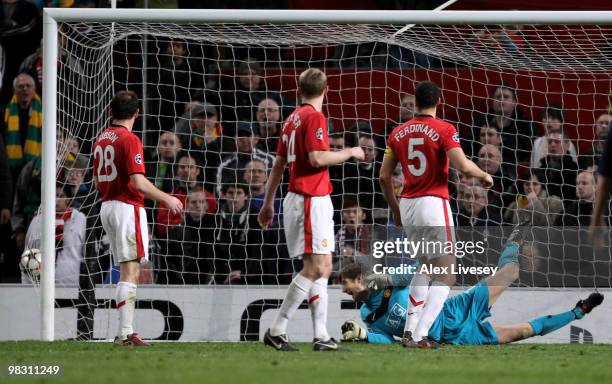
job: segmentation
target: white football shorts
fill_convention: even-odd
[[[428,259],[439,257],[448,254],[448,250],[453,248],[456,240],[455,236],[452,212],[448,200],[433,196],[424,196],[413,198],[400,198],[400,211],[403,228],[408,240],[413,242],[420,241],[424,244],[418,249],[424,250],[415,256],[419,258],[424,257]]]
[[[116,200],[111,200],[102,202],[100,216],[102,225],[108,237],[115,266],[120,263],[134,260],[138,260],[142,263],[148,262],[149,258],[148,248],[149,244],[149,238],[146,213],[144,208],[129,204]]]
[[[334,239],[334,228],[333,215],[334,211],[330,196],[307,196],[289,192],[283,202],[283,224],[290,256],[301,258],[303,254],[331,254],[335,248]]]

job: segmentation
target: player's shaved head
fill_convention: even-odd
[[[309,68],[300,74],[299,79],[299,92],[303,98],[312,98],[320,96],[323,94],[327,86],[327,78],[324,72],[316,68]]]
[[[138,97],[135,92],[123,90],[116,93],[111,102],[110,106],[111,112],[113,119],[118,120],[126,120],[131,118],[135,115],[138,110],[139,106],[139,101]]]
[[[433,108],[437,105],[441,95],[440,88],[434,83],[430,81],[421,81],[417,86],[415,90],[415,102],[417,107],[421,109]]]

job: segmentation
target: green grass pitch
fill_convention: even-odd
[[[527,345],[448,347],[437,350],[406,350],[399,345],[388,346],[360,344],[344,344],[352,351],[327,353],[311,351],[311,344],[298,344],[300,352],[288,353],[277,352],[259,343],[156,343],[153,347],[133,349],[115,346],[110,343],[64,342],[47,343],[41,342],[0,342],[0,383],[48,382],[53,383],[169,383],[283,383],[287,384],[310,383],[322,384],[327,383],[510,383],[612,383],[612,345]],[[60,377],[9,377],[7,370],[8,365],[62,364],[62,371]]]

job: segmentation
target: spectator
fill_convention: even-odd
[[[14,278],[18,276],[17,258],[9,256],[12,232],[10,227],[11,221],[11,212],[13,197],[12,191],[13,187],[11,173],[4,143],[2,136],[0,134],[0,282],[10,282],[11,278]]]
[[[55,206],[56,212],[56,232],[55,239],[56,243],[55,270],[55,283],[59,285],[78,285],[79,282],[81,262],[84,258],[84,254],[86,237],[86,216],[77,209],[71,207],[71,200],[72,196],[71,189],[64,185],[58,184],[56,187],[56,202]],[[42,219],[42,213],[34,217],[28,228],[25,240],[28,248],[32,248],[41,249]],[[34,283],[27,274],[22,273],[22,283]]]
[[[202,187],[202,183],[199,179],[201,173],[201,169],[197,164],[196,160],[187,153],[183,153],[178,159],[176,178],[171,180],[167,180],[162,190],[171,191],[170,194],[178,198],[184,205],[187,194],[191,191]],[[156,231],[158,236],[165,238],[169,226],[178,225],[182,220],[181,214],[173,215],[166,207],[158,207],[156,215]],[[204,190],[207,200],[209,213],[215,213],[217,208],[216,202],[213,195],[209,192]]]
[[[344,136],[340,133],[334,133],[330,135],[329,136],[330,151],[340,151],[345,148],[345,143]]]
[[[530,163],[531,168],[537,168],[539,165],[541,160],[548,155],[548,142],[547,138],[550,133],[564,134],[563,129],[564,119],[562,110],[556,106],[548,106],[542,110],[541,123],[545,134],[535,140],[533,146]],[[577,154],[576,149],[573,143],[569,142],[569,153],[577,163]]]
[[[41,202],[41,157],[36,157],[28,162],[21,171],[15,185],[15,192],[13,202],[12,222],[11,223],[13,232],[15,235],[15,241],[18,253],[21,253],[24,248],[25,235],[31,221],[37,212]]]
[[[398,164],[395,169],[392,176],[392,184],[394,192],[395,195],[399,198],[403,189],[405,179],[403,173],[401,164],[398,163]]]
[[[264,162],[258,159],[254,159],[245,165],[244,180],[249,189],[250,203],[253,211],[259,212],[264,202],[265,188],[268,176],[268,170]],[[273,225],[278,224],[278,220],[281,210],[281,200],[277,198],[275,201],[275,218],[273,221]]]
[[[200,102],[194,102],[188,105],[188,109],[176,124],[175,130],[181,141],[183,148],[196,158],[200,164],[204,167],[204,177],[206,181],[206,189],[211,191],[216,189],[215,181],[218,167],[224,154],[236,152],[234,143],[225,136],[220,122],[219,122],[217,110],[212,105]]]
[[[42,144],[42,105],[40,97],[36,93],[36,89],[34,79],[28,74],[23,73],[18,75],[13,82],[13,87],[14,95],[9,103],[5,108],[4,117],[6,144],[7,152],[14,182],[25,164],[31,160],[40,156]]]
[[[222,201],[217,220],[215,240],[215,261],[216,281],[225,284],[243,284],[248,282],[253,272],[259,270],[256,265],[249,268],[249,264],[255,264],[256,260],[249,257],[247,250],[247,244],[249,228],[254,225],[254,215],[249,215],[248,190],[246,184],[233,184],[230,180],[229,184],[224,184],[221,191]]]
[[[0,99],[3,103],[10,98],[9,94],[10,90],[6,85],[10,83],[18,73],[18,69],[20,65],[25,58],[36,50],[39,45],[42,34],[42,23],[40,23],[39,11],[34,4],[26,0],[2,0],[2,16],[0,19],[0,37],[5,53],[6,61],[3,80],[1,83],[4,84],[2,95]]]
[[[275,210],[275,215],[271,224],[267,230],[262,230],[257,220],[251,220],[248,241],[249,245],[247,251],[252,262],[249,274],[253,283],[264,284],[287,284],[291,281],[293,269],[284,237],[280,224],[281,210],[281,199],[277,197],[274,202]],[[246,164],[244,175],[244,180],[248,186],[249,192],[249,215],[254,218],[263,206],[265,193],[265,186],[268,176],[268,169],[263,161],[255,159]],[[255,265],[256,261],[260,265]]]
[[[501,135],[496,127],[492,126],[486,122],[478,129],[474,129],[477,136],[474,140],[468,140],[464,141],[465,151],[473,156],[476,156],[484,145],[490,144],[498,148],[502,154],[502,158],[507,162],[514,163],[514,159],[508,155],[504,159],[504,155],[511,152],[503,150]]]
[[[88,161],[84,156],[77,156],[71,161],[67,161],[64,165],[64,172],[65,182],[70,191],[72,197],[71,202],[71,206],[76,209],[80,210],[87,198],[91,189],[91,183],[85,183],[85,177],[87,169]]]
[[[486,119],[489,125],[497,128],[501,135],[503,147],[512,153],[512,163],[525,162],[529,161],[532,145],[531,141],[534,134],[533,127],[527,118],[517,107],[518,102],[515,89],[505,84],[501,84],[494,88],[493,98],[490,110]],[[481,123],[478,127],[482,126]]]
[[[199,102],[195,102],[189,105],[189,109],[183,113],[181,117],[177,120],[174,130],[181,142],[182,146],[185,150],[195,150],[193,151],[205,150],[207,146],[214,142],[222,136],[222,127],[219,121],[217,111],[215,107],[209,104]]]
[[[255,133],[259,138],[257,148],[269,154],[276,154],[278,141],[281,134],[282,127],[280,108],[276,101],[272,99],[266,98],[259,103],[257,107],[257,120],[255,124]]]
[[[231,76],[235,83],[228,87],[222,85],[221,96],[223,108],[222,112],[222,121],[230,123],[235,123],[237,128],[238,123],[249,123],[256,120],[256,108],[263,99],[272,99],[280,106],[282,111],[290,106],[282,100],[283,98],[279,92],[268,88],[265,81],[262,76],[262,69],[259,63],[248,59],[236,68],[236,76]],[[228,136],[232,137],[235,132],[227,132]],[[281,112],[281,116],[287,114]]]
[[[589,148],[581,154],[579,164],[582,169],[586,169],[599,163],[601,157],[605,149],[605,144],[607,140],[609,132],[609,127],[612,122],[612,115],[608,113],[602,113],[597,119],[595,125],[595,137]]]
[[[62,33],[59,38],[58,42],[59,46],[58,53],[60,57],[58,59],[58,78],[69,79],[69,81],[63,82],[59,82],[57,86],[66,87],[57,94],[68,98],[74,95],[74,91],[83,89],[83,79],[82,74],[85,73],[79,61],[73,56],[68,54],[68,52],[65,48],[66,38]],[[26,57],[21,63],[19,68],[18,73],[27,73],[35,80],[37,92],[41,95],[43,94],[43,46],[42,39],[35,52]]]
[[[336,254],[341,258],[345,257],[364,256],[369,256],[370,252],[371,240],[370,228],[365,224],[366,215],[356,199],[346,198],[342,210],[342,224],[336,235],[335,241],[336,247]],[[341,267],[338,269],[334,268],[334,271],[338,271]]]
[[[516,176],[515,167],[511,164],[502,162],[502,156],[499,148],[491,144],[485,144],[479,151],[476,163],[482,170],[490,174],[494,181],[494,185],[490,190],[489,203],[499,207],[501,203],[506,207],[514,197],[515,193],[514,189]]]
[[[376,135],[376,148],[386,148],[386,141],[388,136],[396,126],[403,124],[415,117],[414,116],[416,106],[415,102],[415,98],[413,94],[405,93],[401,93],[400,96],[399,113],[399,117],[397,121],[394,117],[386,126],[384,133],[383,131],[381,135]],[[379,161],[381,161],[384,154],[384,151],[379,151]]]
[[[158,129],[171,126],[176,118],[184,113],[185,106],[191,99],[191,93],[203,88],[204,82],[204,70],[197,60],[190,60],[188,47],[185,41],[176,39],[168,42],[163,53],[154,56],[158,59],[157,65],[153,64],[153,69],[149,75],[149,83],[155,85],[149,89],[153,102],[151,113],[158,117]]]
[[[565,202],[575,199],[576,195],[575,189],[576,177],[578,168],[577,164],[569,153],[569,139],[564,135],[560,133],[552,133],[547,136],[548,142],[548,155],[540,161],[540,168],[544,170],[546,188],[549,195],[553,195],[558,197]]]
[[[261,160],[266,166],[268,170],[272,167],[274,160],[273,156],[255,147],[260,139],[254,135],[251,125],[247,123],[239,124],[236,142],[237,152],[224,160],[218,168],[216,177],[217,183],[217,191],[219,194],[221,186],[233,180],[244,180],[244,171],[247,163],[253,160]]]
[[[146,162],[146,174],[152,179],[156,187],[163,190],[163,187],[168,185],[167,180],[172,180],[174,177],[174,167],[176,162],[176,158],[179,154],[182,148],[181,143],[175,133],[167,131],[163,131],[160,136],[156,150],[151,160]],[[167,193],[171,191],[163,191]]]
[[[186,197],[185,219],[178,225],[169,228],[168,233],[167,252],[161,252],[165,255],[165,267],[158,277],[157,283],[180,284],[208,284],[212,279],[214,271],[213,265],[214,255],[213,243],[215,227],[215,220],[213,215],[208,212],[208,198],[205,192],[199,188],[194,188]]]
[[[504,215],[505,221],[515,225],[519,224],[533,226],[551,226],[555,224],[563,208],[563,202],[557,197],[548,195],[542,184],[544,178],[541,172],[532,171],[522,185],[522,195],[517,196],[516,200],[511,203]]]
[[[458,197],[459,211],[455,221],[459,227],[466,226],[496,226],[501,225],[501,218],[497,209],[493,209],[488,203],[487,191],[481,186],[475,183],[459,189],[460,192]]]
[[[359,204],[369,216],[373,208],[386,206],[379,184],[377,180],[380,168],[380,163],[376,161],[377,151],[372,136],[367,134],[361,134],[358,141],[359,145],[363,150],[365,154],[365,160],[358,162],[347,163],[344,168],[343,183],[343,188],[344,198],[351,195],[357,198]]]
[[[573,201],[567,205],[564,214],[557,220],[557,225],[573,227],[588,227],[590,224],[591,216],[593,208],[593,201],[595,197],[596,185],[595,176],[592,171],[581,171],[576,178],[576,182],[575,193],[577,200]]]

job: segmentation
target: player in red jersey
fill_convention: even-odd
[[[448,187],[449,161],[460,173],[480,179],[485,187],[490,188],[493,184],[492,177],[467,158],[460,146],[458,132],[454,126],[436,118],[436,109],[440,102],[440,88],[435,84],[425,80],[416,87],[415,94],[417,112],[414,118],[394,129],[389,136],[380,174],[380,184],[393,216],[396,225],[402,225],[409,239],[415,241],[432,241],[442,245],[453,244],[454,237],[452,213],[448,201],[449,196]],[[404,346],[430,348],[434,345],[427,339],[429,329],[441,310],[455,280],[455,274],[449,273],[456,257],[452,252],[447,254],[443,251],[445,247],[439,247],[430,253],[423,252],[418,255],[422,270],[424,265],[430,272],[433,266],[447,268],[445,273],[417,273],[412,277],[408,308],[408,314],[402,341]],[[398,161],[401,165],[405,180],[399,203],[393,191],[392,178],[393,173]]]
[[[333,351],[338,349],[337,343],[329,337],[326,326],[328,297],[327,292],[327,282],[331,272],[332,261],[331,254],[334,248],[333,207],[330,196],[332,188],[329,178],[328,167],[353,158],[359,161],[364,159],[364,151],[359,147],[348,148],[337,152],[330,152],[326,120],[321,110],[327,90],[326,75],[318,69],[310,68],[299,75],[299,90],[302,103],[285,121],[277,149],[277,155],[266,186],[264,202],[258,217],[259,222],[264,229],[270,225],[274,216],[274,198],[285,168],[289,165],[289,192],[283,202],[283,223],[288,246],[291,257],[302,257],[304,267],[295,277],[289,287],[285,298],[271,327],[264,336],[264,342],[278,350],[289,351],[297,350],[288,344],[286,333],[287,323],[304,299],[308,298],[314,329],[313,349],[319,351]]]
[[[94,162],[94,181],[102,202],[100,217],[104,229],[108,237],[112,254],[115,262],[120,264],[120,281],[117,286],[116,295],[117,308],[119,312],[119,328],[115,343],[119,345],[134,346],[149,345],[135,334],[132,327],[136,298],[136,288],[140,272],[140,263],[148,261],[148,232],[144,201],[145,197],[164,204],[172,213],[177,214],[184,208],[178,199],[159,190],[146,178],[142,145],[138,137],[131,132],[139,112],[137,95],[130,91],[120,91],[113,98],[110,105],[112,117],[111,125],[99,136],[93,146]]]

